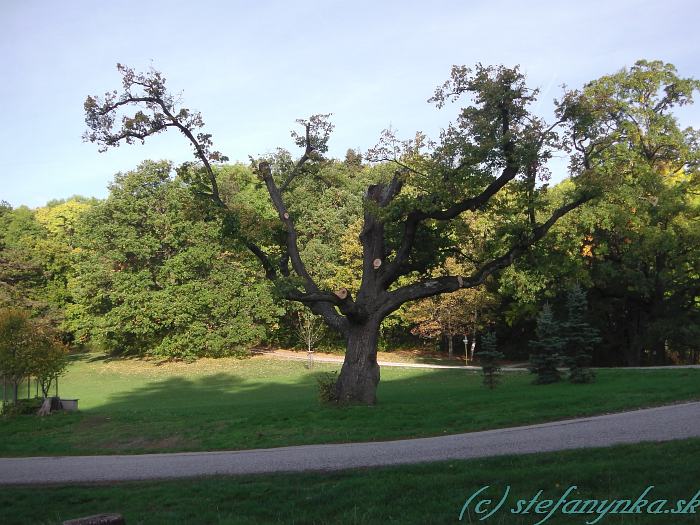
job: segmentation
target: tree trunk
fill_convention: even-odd
[[[624,351],[625,366],[636,367],[641,365],[642,360],[643,338],[641,331],[642,325],[641,314],[637,305],[634,305],[627,310],[626,326],[627,344]]]
[[[640,337],[635,332],[632,337],[627,346],[625,350],[625,366],[634,367],[641,366],[642,362],[642,347]]]
[[[453,359],[454,352],[453,347],[454,339],[453,335],[449,334],[448,335],[448,355],[449,359]]]
[[[352,403],[372,405],[376,403],[376,391],[380,376],[379,367],[377,363],[377,347],[379,335],[379,322],[371,320],[361,324],[351,324],[348,332],[346,352],[343,365],[335,387],[336,398],[339,403]]]
[[[651,347],[652,351],[651,360],[652,358],[652,364],[657,366],[666,365],[666,341],[663,339],[656,339],[653,343]]]

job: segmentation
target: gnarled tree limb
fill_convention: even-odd
[[[389,292],[379,310],[380,314],[385,316],[394,311],[406,302],[433,296],[444,293],[451,293],[463,288],[472,288],[483,283],[487,277],[496,271],[512,264],[515,259],[526,252],[533,245],[542,238],[557,221],[567,213],[593,198],[594,194],[586,194],[556,209],[546,221],[536,226],[525,240],[514,245],[504,254],[486,263],[469,276],[445,276],[418,282]]]

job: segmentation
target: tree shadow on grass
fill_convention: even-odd
[[[151,381],[133,389],[108,396],[105,403],[82,412],[73,425],[68,440],[75,453],[133,453],[252,448],[263,446],[279,446],[288,444],[288,437],[293,442],[305,442],[304,435],[332,427],[327,413],[331,408],[321,405],[318,399],[316,381],[324,372],[314,371],[302,375],[294,381],[284,383],[259,379],[252,380],[235,374],[217,373],[196,378],[176,377]],[[320,428],[313,429],[320,422]]]
[[[104,402],[73,416],[53,415],[39,426],[30,420],[0,441],[0,455],[110,454],[249,449],[305,444],[381,440],[439,434],[470,423],[466,409],[473,392],[482,389],[478,381],[462,381],[463,371],[393,371],[380,384],[378,406],[347,406],[325,405],[319,401],[318,379],[326,375],[330,367],[302,370],[303,364],[294,362],[272,372],[265,366],[254,372],[248,370],[246,374],[220,373],[191,377],[176,376],[152,380],[103,396]],[[434,399],[435,404],[425,403],[425,399]],[[99,376],[93,376],[90,381],[99,380]]]
[[[327,410],[317,401],[316,378],[322,371],[302,373],[297,369],[287,376],[265,374],[264,367],[259,376],[222,372],[193,377],[173,376],[162,379],[145,379],[135,376],[136,383],[105,384],[104,389],[122,389],[99,396],[100,374],[74,376],[70,381],[89,381],[91,385],[82,396],[80,403],[88,401],[88,394],[105,400],[98,405],[83,408],[77,413],[58,413],[42,419],[31,415],[14,418],[0,424],[0,456],[163,452],[249,448],[264,445],[287,445],[287,429],[293,428],[293,441],[303,442],[303,429],[312,427],[316,412]],[[63,382],[61,388],[66,396],[72,390],[69,382]]]
[[[290,376],[244,376],[231,373],[218,373],[193,378],[180,376],[150,381],[137,387],[107,396],[105,402],[82,412],[72,425],[68,435],[47,436],[52,440],[59,438],[72,454],[164,452],[261,448],[299,444],[342,442],[397,438],[425,431],[430,425],[424,404],[414,404],[408,414],[401,411],[414,392],[421,396],[421,385],[430,376],[451,372],[422,373],[420,378],[412,376],[395,378],[380,385],[380,400],[382,386],[391,383],[392,401],[380,406],[339,406],[320,403],[318,395],[318,379],[327,375],[326,368],[300,371],[301,364],[295,363]]]

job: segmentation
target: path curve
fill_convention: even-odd
[[[109,456],[79,456],[16,458],[0,458],[0,484],[30,484],[102,482],[194,477],[212,475],[233,475],[281,472],[324,471],[495,456],[510,454],[522,454],[643,442],[700,437],[700,401],[660,407],[542,424],[436,437],[382,442],[313,445],[239,451]]]

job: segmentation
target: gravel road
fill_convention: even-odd
[[[543,424],[427,438],[380,442],[299,446],[241,451],[134,455],[40,457],[26,458],[0,458],[0,484],[27,484],[104,482],[191,477],[214,475],[232,475],[280,472],[324,471],[494,456],[510,454],[521,454],[631,443],[700,437],[700,401],[681,404]]]

